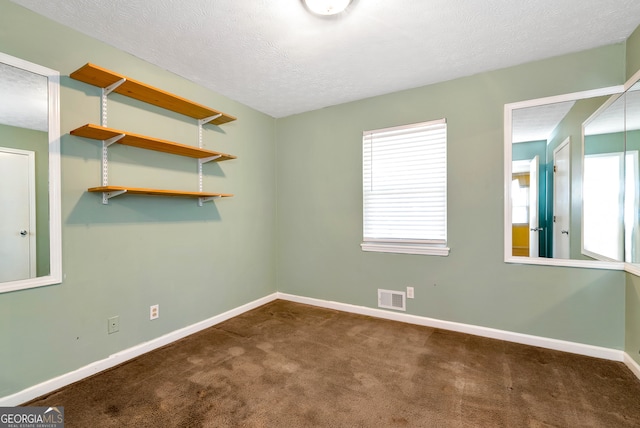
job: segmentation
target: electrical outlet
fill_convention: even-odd
[[[158,304],[150,306],[150,320],[153,320],[159,318],[159,305]]]
[[[414,297],[414,287],[407,287],[407,298],[409,298],[413,299]]]
[[[108,318],[108,334],[111,334],[119,331],[119,316],[116,316]]]

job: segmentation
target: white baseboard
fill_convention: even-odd
[[[380,318],[453,331],[539,347],[567,352],[621,362],[625,360],[623,351],[619,350],[578,343],[502,330],[442,320],[373,308],[359,306],[337,302],[305,297],[278,292],[277,295],[278,299],[287,300],[300,303]]]
[[[625,352],[624,355],[624,362],[629,369],[633,372],[638,379],[640,379],[640,366],[629,354]]]
[[[41,396],[115,366],[143,354],[171,343],[192,334],[215,325],[277,299],[277,292],[223,313],[202,321],[124,350],[110,356],[102,360],[97,361],[73,371],[28,388],[8,396],[0,397],[0,406],[16,406]]]

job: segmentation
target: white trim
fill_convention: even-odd
[[[632,87],[632,86],[640,80],[640,70],[638,70],[625,82],[624,87],[624,91],[626,91]]]
[[[538,106],[543,105],[583,99],[611,95],[618,93],[624,92],[624,85],[616,85],[612,86],[595,89],[576,92],[533,99],[522,101],[505,104],[505,108],[509,108],[510,110]]]
[[[632,263],[624,263],[624,270],[627,272],[637,276],[640,276],[640,265]]]
[[[273,301],[277,299],[277,292],[194,324],[174,331],[111,355],[104,359],[92,363],[73,371],[33,386],[8,396],[0,397],[0,406],[16,406],[41,396],[115,366],[155,349],[159,348],[195,333],[218,324],[229,319]]]
[[[375,133],[394,131],[404,130],[405,129],[418,128],[428,126],[446,124],[446,117],[441,119],[431,120],[423,122],[401,125],[378,129],[363,131],[363,136],[366,136]]]
[[[432,245],[418,244],[391,244],[368,242],[364,242],[360,244],[363,251],[374,252],[392,253],[425,255],[448,256],[451,248],[445,247],[437,247]]]
[[[624,352],[620,350],[573,342],[501,330],[479,326],[435,319],[426,317],[407,314],[325,300],[294,295],[278,292],[276,297],[279,299],[346,312],[369,316],[424,326],[448,330],[511,342],[534,346],[620,362],[624,361]]]
[[[640,379],[640,364],[638,364],[626,351],[624,354],[624,361],[625,365],[629,368],[638,379]]]

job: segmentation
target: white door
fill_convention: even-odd
[[[35,191],[35,152],[0,147],[0,282],[4,282],[31,278],[36,276]]]
[[[570,258],[570,160],[570,141],[568,137],[554,152],[554,171],[553,216],[553,238],[552,249],[554,258],[566,259]]]
[[[540,234],[539,222],[539,156],[536,155],[531,161],[529,170],[530,174],[529,185],[529,257],[539,257],[539,232]]]

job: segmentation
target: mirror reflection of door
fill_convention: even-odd
[[[539,223],[539,215],[538,211],[539,203],[539,191],[538,187],[539,179],[539,156],[535,156],[530,163],[530,176],[529,199],[529,250],[529,257],[539,257],[539,234],[542,230]]]
[[[35,153],[31,151],[0,147],[0,206],[13,208],[0,210],[0,282],[28,279],[36,276],[36,236],[35,201]]]
[[[553,173],[554,180],[553,191],[553,233],[552,256],[555,258],[561,258],[566,259],[570,258],[570,193],[570,140],[567,138],[554,152],[553,156],[554,160]]]
[[[539,234],[542,229],[539,223],[539,215],[538,211],[539,203],[539,155],[530,160],[514,161],[512,168],[512,256],[539,257]]]

